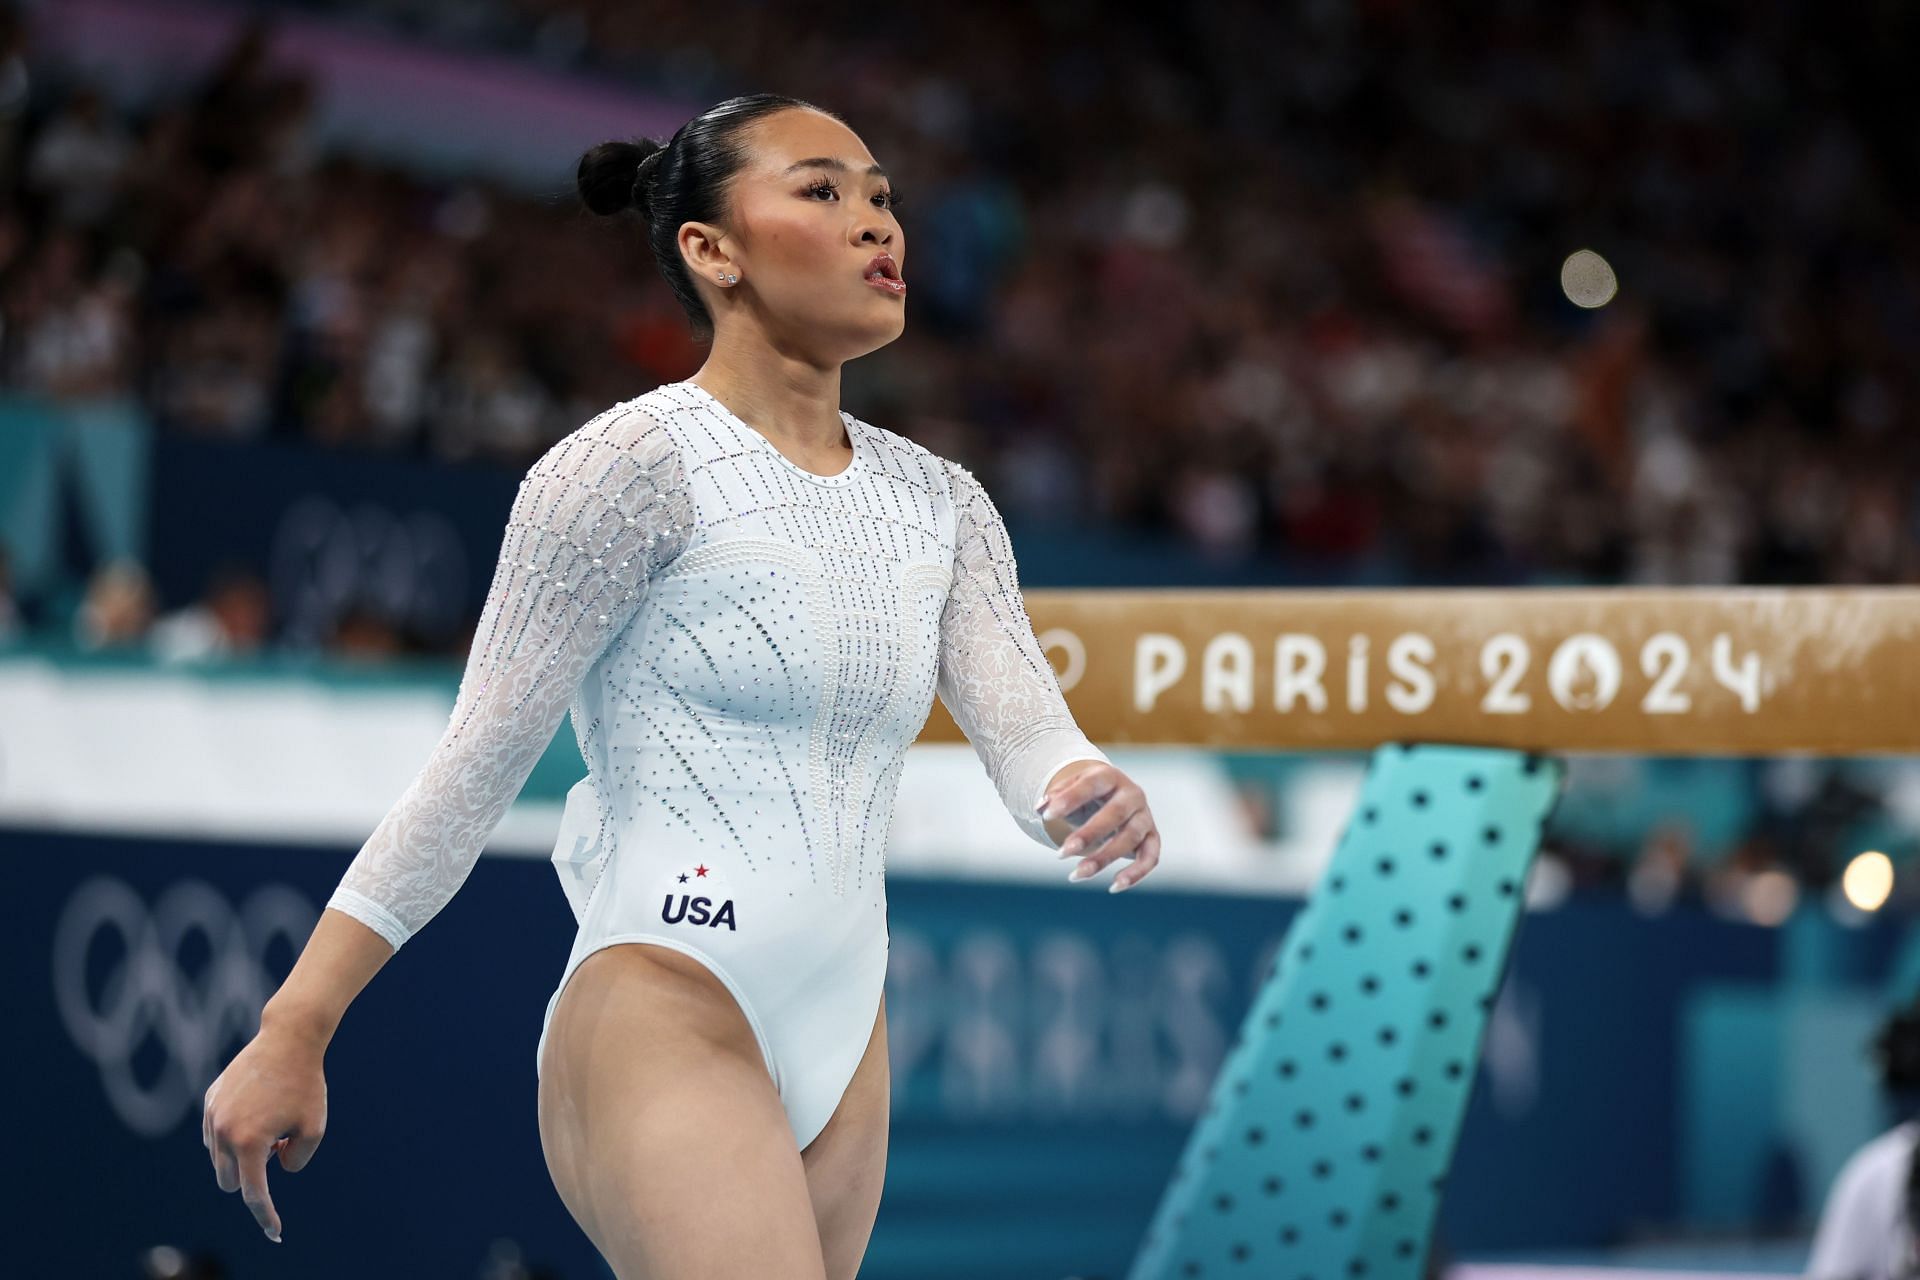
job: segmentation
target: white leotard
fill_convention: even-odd
[[[1009,536],[996,508],[969,470],[842,411],[854,460],[831,477],[801,468],[694,382],[675,382],[609,409],[563,439],[535,463],[519,488],[447,729],[419,773],[356,856],[327,904],[359,918],[398,949],[452,898],[569,708],[588,776],[571,793],[554,861],[580,927],[543,1022],[540,1043],[566,981],[589,953],[616,942],[646,941],[694,956],[729,986],[755,1033],[802,1149],[828,1121],[872,1031],[886,970],[884,854],[900,769],[937,692],[978,753],[1010,814],[1035,841],[1055,847],[1034,809],[1054,771],[1072,760],[1108,760],[1076,727],[1021,601]]]

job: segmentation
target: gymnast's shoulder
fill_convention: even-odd
[[[936,453],[913,439],[853,414],[849,410],[848,415],[863,428],[881,456],[886,473],[911,479],[933,491],[958,500],[966,489],[978,487],[978,482],[968,468],[959,462]]]

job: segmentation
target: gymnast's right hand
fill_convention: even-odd
[[[241,1190],[243,1200],[271,1241],[281,1241],[281,1222],[269,1195],[266,1175],[269,1158],[277,1150],[283,1168],[291,1173],[304,1167],[320,1143],[326,1125],[326,1088],[323,1070],[325,1044],[286,1024],[266,1023],[207,1089],[203,1105],[203,1142],[209,1153],[221,1191]]]

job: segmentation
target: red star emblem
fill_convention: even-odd
[[[708,870],[704,865],[696,866],[696,875],[702,877],[706,875]]]

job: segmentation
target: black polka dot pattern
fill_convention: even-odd
[[[1314,895],[1274,954],[1281,960],[1254,973],[1261,987],[1220,1072],[1209,1112],[1200,1119],[1129,1277],[1189,1275],[1419,1280],[1456,1139],[1474,1084],[1487,1019],[1505,975],[1532,857],[1564,778],[1564,764],[1550,756],[1493,749],[1397,743],[1375,752],[1354,814]]]

